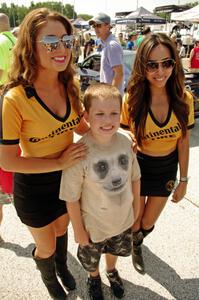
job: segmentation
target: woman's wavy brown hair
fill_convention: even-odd
[[[171,58],[175,60],[176,63],[171,75],[166,84],[166,89],[169,96],[171,109],[173,110],[181,126],[183,136],[187,135],[186,134],[188,119],[188,105],[184,102],[185,96],[184,74],[181,62],[174,43],[167,35],[160,33],[156,34],[153,34],[143,40],[137,52],[132,73],[130,77],[127,89],[128,95],[128,102],[130,121],[130,125],[134,125],[135,136],[137,140],[138,145],[142,146],[142,140],[144,136],[145,125],[147,116],[149,110],[151,99],[151,94],[148,81],[146,78],[146,63],[148,62],[151,51],[160,44],[161,44],[168,48],[171,54]]]
[[[68,35],[73,34],[73,28],[71,22],[65,17],[58,12],[52,11],[46,8],[40,8],[33,10],[26,16],[21,24],[16,44],[13,49],[13,62],[9,74],[9,83],[4,87],[3,93],[9,89],[13,87],[17,86],[21,84],[24,86],[32,85],[37,77],[38,73],[38,62],[36,52],[36,39],[39,32],[43,26],[45,26],[49,19],[50,20],[58,21],[63,24],[66,30]],[[59,73],[59,80],[63,83],[66,88],[66,92],[70,97],[73,107],[77,113],[81,113],[81,108],[79,88],[75,79],[75,72],[74,67],[72,63],[72,52],[71,54],[71,58],[66,70]]]

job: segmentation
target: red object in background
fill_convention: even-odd
[[[13,174],[12,172],[8,172],[3,170],[0,167],[0,188],[3,193],[9,194],[13,194]],[[21,150],[19,147],[18,151],[19,155],[21,154]]]
[[[13,192],[13,174],[12,172],[8,172],[1,169],[0,170],[0,183],[1,189],[3,193],[12,194]]]
[[[199,68],[199,47],[195,47],[191,50],[193,50],[194,54],[191,61],[191,68]]]

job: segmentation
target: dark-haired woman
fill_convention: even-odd
[[[137,156],[141,170],[141,205],[140,214],[133,227],[134,239],[133,263],[136,270],[144,275],[145,271],[141,247],[143,240],[154,228],[154,226],[164,207],[170,194],[172,193],[172,201],[176,203],[180,201],[184,196],[186,192],[188,180],[189,144],[189,129],[194,126],[193,102],[193,96],[185,90],[183,69],[175,46],[170,38],[163,34],[153,34],[144,39],[137,52],[133,71],[129,83],[127,93],[124,97],[121,125],[124,128],[129,129],[133,132],[137,145]],[[179,182],[174,190],[178,166],[179,164]]]
[[[66,299],[67,295],[57,278],[57,274],[61,279],[62,283],[67,289],[75,289],[75,281],[67,266],[67,247],[68,239],[67,234],[68,216],[65,203],[59,199],[59,189],[61,177],[61,170],[69,167],[85,157],[87,148],[82,144],[73,144],[73,131],[84,132],[88,128],[81,117],[82,111],[78,87],[75,81],[75,74],[72,64],[72,55],[71,46],[73,42],[72,26],[69,20],[60,14],[44,8],[40,8],[30,12],[24,19],[20,26],[20,30],[16,44],[13,50],[14,57],[10,75],[10,81],[5,88],[2,100],[1,123],[1,167],[8,171],[15,172],[14,181],[14,202],[17,213],[22,222],[27,225],[34,239],[36,247],[33,251],[33,257],[41,274],[42,279],[53,299],[60,300]],[[19,144],[22,151],[21,157],[18,153]]]

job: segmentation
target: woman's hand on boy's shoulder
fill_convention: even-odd
[[[58,159],[58,161],[61,170],[68,168],[72,166],[79,161],[85,159],[88,152],[88,148],[85,144],[81,143],[73,143],[69,145],[66,150],[64,150]]]

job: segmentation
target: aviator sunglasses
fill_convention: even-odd
[[[106,23],[100,24],[96,24],[96,23],[91,26],[94,28],[101,28],[103,24],[104,24]]]
[[[41,41],[37,41],[38,43],[42,43],[49,53],[50,52],[54,51],[58,48],[60,41],[66,49],[71,49],[73,45],[73,41],[74,39],[73,35],[63,35],[62,38],[60,38],[54,35],[45,35],[47,36],[43,36]]]
[[[174,59],[164,59],[166,60],[158,61],[148,61],[146,64],[146,70],[151,73],[156,72],[159,68],[160,64],[164,70],[166,70],[174,67],[176,62],[175,61]]]

